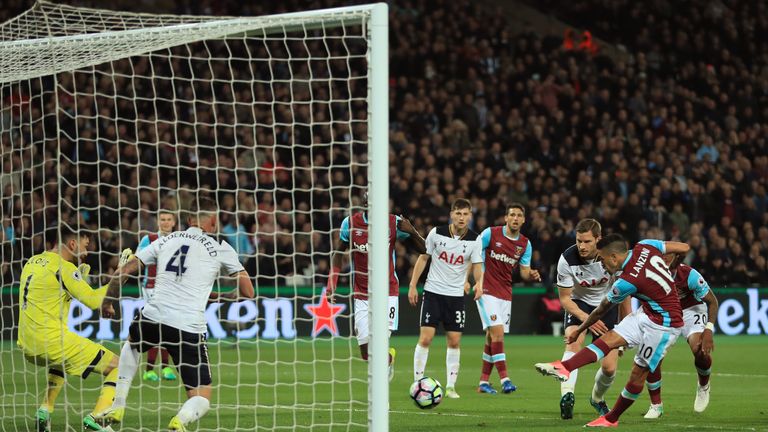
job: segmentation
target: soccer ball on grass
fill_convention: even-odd
[[[442,401],[444,393],[443,388],[437,380],[429,377],[423,377],[412,384],[410,388],[410,396],[416,405],[418,407],[422,409],[431,409],[438,405]]]

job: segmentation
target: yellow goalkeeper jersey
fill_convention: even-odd
[[[66,331],[71,300],[75,298],[91,309],[99,308],[106,293],[107,286],[96,289],[91,288],[84,280],[77,267],[54,252],[47,251],[29,258],[22,271],[19,297],[19,329],[18,344],[23,347],[39,346],[39,342]]]

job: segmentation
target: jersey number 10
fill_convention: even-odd
[[[652,266],[656,271],[652,271],[650,268],[646,268],[646,277],[654,281],[668,294],[672,291],[672,285],[674,280],[668,268],[663,260],[660,256],[652,256],[649,261]]]

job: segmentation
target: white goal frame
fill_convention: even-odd
[[[388,105],[388,6],[385,2],[367,5],[335,8],[260,17],[230,18],[155,16],[162,18],[188,18],[191,22],[198,18],[203,22],[180,23],[171,19],[171,24],[153,28],[111,31],[78,35],[57,35],[52,23],[46,23],[49,33],[22,40],[0,41],[0,84],[35,78],[83,68],[184,44],[223,37],[241,33],[256,32],[269,36],[270,32],[284,32],[293,28],[326,28],[338,25],[364,25],[369,36],[368,56],[368,174],[370,231],[369,236],[369,276],[370,326],[368,400],[368,426],[371,431],[387,431],[389,426],[388,336],[389,232],[388,216],[389,212]],[[115,51],[114,46],[121,40],[130,40],[135,48]],[[174,38],[166,37],[171,32]]]

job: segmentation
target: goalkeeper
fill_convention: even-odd
[[[85,379],[94,372],[105,376],[100,394],[92,413],[85,417],[83,422],[86,429],[101,430],[92,416],[110,406],[114,397],[118,368],[118,357],[101,345],[69,331],[67,324],[71,300],[75,298],[91,309],[99,308],[106,294],[107,286],[96,289],[91,288],[86,281],[90,268],[87,264],[76,265],[86,257],[90,238],[88,234],[71,230],[67,225],[61,225],[58,245],[52,249],[31,257],[22,269],[19,314],[18,345],[29,362],[48,368],[48,385],[44,400],[37,412],[38,432],[50,432],[50,417],[54,410],[55,402],[65,383],[64,373]],[[122,253],[121,262],[132,254],[128,248]]]

